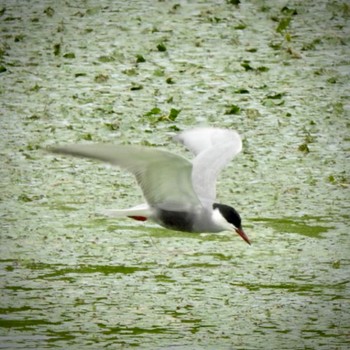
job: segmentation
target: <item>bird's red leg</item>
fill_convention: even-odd
[[[141,216],[128,216],[128,217],[133,219],[135,220],[142,221],[146,221],[147,219],[147,217]]]

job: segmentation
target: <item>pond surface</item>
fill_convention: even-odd
[[[290,1],[246,1],[237,6],[230,1],[86,1],[64,2],[39,1],[0,1],[1,142],[0,197],[1,238],[0,253],[1,294],[0,349],[114,349],[135,347],[153,349],[347,349],[350,341],[349,175],[350,7],[346,1]],[[149,222],[141,223],[127,219],[111,220],[99,214],[104,208],[124,208],[141,202],[141,193],[129,174],[96,162],[51,155],[44,151],[47,146],[77,142],[103,142],[128,143],[163,148],[191,158],[182,147],[169,141],[172,134],[197,125],[210,125],[236,129],[244,138],[244,149],[217,180],[219,201],[233,206],[241,213],[245,230],[253,243],[250,247],[237,236],[224,232],[220,234],[188,234],[169,231]]]

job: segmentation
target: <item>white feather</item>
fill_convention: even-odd
[[[242,149],[242,143],[240,135],[236,131],[225,129],[205,127],[201,128],[197,128],[185,131],[173,138],[182,143],[197,156],[193,159],[192,181],[194,189],[202,203],[206,207],[211,207],[216,198],[216,179],[220,172]]]

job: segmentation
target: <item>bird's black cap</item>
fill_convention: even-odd
[[[216,203],[213,204],[213,209],[218,209],[227,222],[231,223],[235,228],[235,230],[241,237],[244,240],[250,245],[251,243],[248,237],[245,233],[243,229],[242,230],[241,218],[237,211],[234,208],[227,205]]]
[[[214,203],[213,206],[214,209],[219,209],[219,210],[222,215],[228,222],[232,224],[237,228],[241,228],[241,218],[237,211],[232,207],[227,205],[216,203]]]

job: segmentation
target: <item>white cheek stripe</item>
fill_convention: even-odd
[[[213,210],[212,218],[215,223],[219,226],[226,230],[231,230],[236,228],[233,224],[229,223],[223,216],[218,208],[217,208]]]

